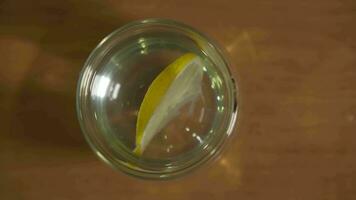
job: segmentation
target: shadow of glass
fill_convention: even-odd
[[[75,104],[76,84],[79,73],[87,56],[102,38],[128,21],[116,13],[105,3],[98,1],[45,1],[47,0],[25,2],[20,0],[13,0],[1,2],[0,22],[1,26],[0,37],[9,36],[23,40],[30,41],[38,47],[39,51],[34,59],[18,80],[18,86],[6,90],[4,94],[15,94],[12,100],[10,111],[11,115],[11,132],[7,137],[17,142],[24,143],[34,146],[40,144],[49,148],[54,145],[62,147],[86,147],[76,116]],[[11,55],[20,59],[23,55]],[[4,85],[14,84],[6,81]]]

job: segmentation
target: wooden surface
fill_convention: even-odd
[[[0,8],[0,200],[44,200],[147,199],[179,199],[304,200],[356,200],[356,2],[352,0],[329,0],[295,1],[286,0],[214,1],[205,0],[193,1],[156,0],[148,1],[126,0],[117,1],[107,0],[50,1],[1,0]],[[78,74],[88,54],[104,36],[129,21],[149,17],[160,17],[178,20],[194,26],[217,40],[228,53],[233,67],[232,71],[239,80],[241,107],[238,133],[220,160],[184,178],[166,182],[154,182],[138,180],[116,172],[97,160],[84,140],[78,125],[75,110],[75,93]]]

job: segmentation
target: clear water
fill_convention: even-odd
[[[204,148],[208,141],[214,133],[214,124],[219,124],[224,107],[224,90],[219,73],[209,60],[197,45],[187,38],[174,35],[148,35],[148,36],[132,38],[122,45],[114,48],[109,52],[101,65],[102,66],[98,71],[92,87],[92,94],[96,100],[92,105],[96,111],[95,116],[99,126],[105,134],[108,141],[113,144],[114,149],[116,145],[124,148],[128,151],[132,151],[135,147],[136,127],[137,116],[141,103],[148,88],[152,82],[162,70],[179,57],[185,53],[192,52],[201,57],[204,62],[204,74],[202,84],[202,92],[195,100],[187,104],[180,110],[180,114],[169,122],[163,130],[155,136],[146,149],[142,157],[149,159],[173,159],[198,149]]]

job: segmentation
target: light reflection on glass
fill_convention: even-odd
[[[147,54],[147,50],[145,49],[141,50],[140,49],[140,54]]]
[[[119,96],[118,95],[121,85],[119,83],[115,83],[117,84],[115,85],[112,93],[111,100],[115,99]]]
[[[147,54],[148,53],[147,50],[147,44],[145,39],[144,38],[140,38],[138,41],[138,42],[141,47],[140,54]]]
[[[138,42],[142,48],[143,49],[145,49],[147,46],[146,42],[144,38],[140,38],[138,41]]]
[[[202,107],[199,118],[199,122],[202,122],[204,117],[205,109],[203,108]]]
[[[194,137],[198,140],[201,145],[203,142],[203,141],[200,136],[199,136]]]
[[[93,86],[93,95],[97,97],[101,98],[105,97],[108,87],[110,83],[110,78],[103,76],[97,76],[99,77],[95,78]]]
[[[216,76],[217,77],[212,77],[211,82],[211,88],[213,88],[213,89],[217,87],[218,88],[220,88],[222,84],[222,79],[221,81],[220,77]]]
[[[236,121],[236,117],[237,117],[236,113],[234,114],[233,115],[231,121],[234,123],[230,123],[228,129],[227,130],[227,134],[230,135],[233,131],[234,125]]]
[[[146,40],[143,38],[139,38],[138,42],[141,43],[142,43]]]
[[[200,136],[195,133],[194,134],[193,132],[192,137],[196,138],[199,142],[201,145],[203,142],[203,141]]]
[[[217,110],[220,112],[223,112],[224,108],[224,106],[218,106]]]
[[[166,152],[169,153],[171,149],[173,149],[174,146],[173,145],[169,145],[169,146],[170,147],[166,148]]]

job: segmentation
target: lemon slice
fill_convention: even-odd
[[[157,76],[148,89],[147,93],[145,95],[139,111],[136,127],[136,147],[133,152],[137,155],[142,155],[147,146],[156,134],[160,132],[165,125],[174,117],[179,114],[179,110],[182,106],[196,98],[200,94],[201,88],[201,84],[203,73],[203,66],[200,58],[194,54],[188,53],[180,57],[168,66]]]

